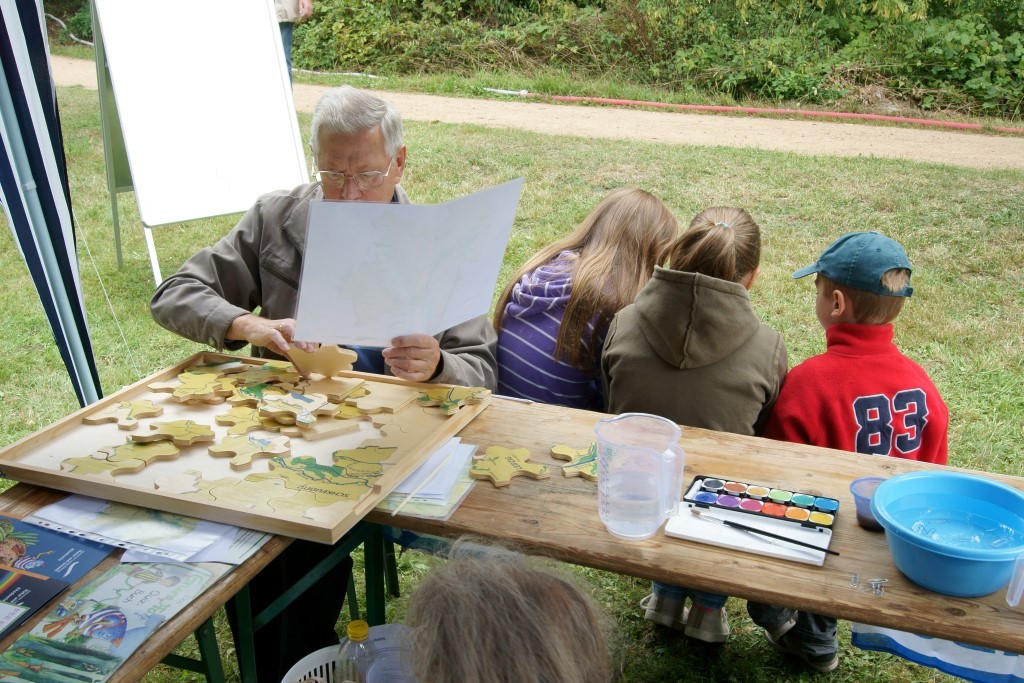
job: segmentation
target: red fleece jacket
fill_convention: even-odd
[[[785,380],[778,399],[766,425],[764,436],[774,439],[864,453],[886,455],[941,464],[947,463],[948,410],[935,386],[922,368],[900,352],[893,344],[893,325],[836,324],[826,329],[826,353],[808,359],[791,370]]]

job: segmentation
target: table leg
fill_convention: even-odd
[[[384,567],[385,585],[388,595],[394,598],[400,597],[400,593],[399,578],[397,568],[397,559],[395,547],[395,543],[390,541],[384,541]]]
[[[367,620],[371,625],[384,624],[384,544],[381,526],[362,522],[351,530],[330,552],[300,580],[279,596],[257,615],[252,615],[251,600],[248,587],[243,588],[234,598],[239,630],[238,657],[241,683],[256,683],[255,647],[253,637],[254,633],[276,617],[296,599],[350,555],[360,544],[364,545],[367,591]],[[339,591],[348,588],[338,586]]]
[[[198,627],[194,634],[200,653],[201,658],[197,660],[172,653],[168,654],[161,663],[172,667],[203,674],[208,683],[226,683],[212,617]]]
[[[235,604],[238,626],[237,656],[241,683],[257,683],[257,678],[254,641],[254,627],[251,609],[251,600],[248,585],[243,588],[232,598]]]
[[[365,523],[370,528],[367,536],[364,541],[364,561],[366,584],[366,603],[367,621],[371,626],[383,624],[385,620],[384,609],[384,601],[385,581],[384,577],[385,565],[385,551],[382,527]]]
[[[379,528],[374,525],[365,525],[361,523],[334,547],[331,552],[305,575],[302,580],[297,582],[269,605],[253,620],[253,629],[257,630],[279,615],[285,608],[350,555],[373,532],[370,527]],[[338,586],[339,591],[346,588]]]
[[[221,659],[212,616],[202,624],[194,633],[199,649],[201,657],[206,669],[205,674],[207,683],[224,683],[226,679]]]

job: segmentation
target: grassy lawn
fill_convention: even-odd
[[[951,410],[950,461],[952,465],[1021,476],[1024,472],[1020,450],[1024,420],[1024,243],[1019,234],[1024,215],[1024,172],[972,170],[878,159],[815,158],[775,152],[576,139],[458,125],[408,123],[409,167],[404,185],[415,202],[440,202],[522,175],[527,180],[499,286],[510,271],[543,244],[572,228],[611,188],[641,186],[664,199],[685,225],[698,210],[715,204],[747,207],[762,227],[765,240],[761,276],[751,295],[755,309],[786,338],[792,364],[824,350],[824,339],[813,313],[814,289],[810,280],[793,281],[788,274],[811,261],[835,237],[848,230],[877,229],[903,243],[914,265],[915,295],[897,321],[897,343],[928,370]],[[153,323],[147,309],[153,286],[133,194],[119,195],[125,264],[116,269],[95,91],[71,88],[58,91],[68,160],[86,308],[103,386],[108,394],[201,349],[173,335]],[[618,621],[624,681],[795,680],[812,678],[771,651],[746,617],[742,601],[730,601],[733,636],[724,647],[710,650],[644,623],[636,604],[650,589],[645,581],[580,568],[578,572]],[[2,340],[9,359],[0,366],[0,446],[6,445],[77,409],[77,403],[25,266],[7,229],[0,229]],[[231,228],[237,215],[160,228],[154,233],[164,273],[173,272],[187,257]],[[832,680],[942,681],[931,670],[846,647]],[[400,562],[405,595],[429,568],[430,559],[408,553]],[[146,677],[153,682],[197,680],[196,676],[161,668]],[[389,619],[403,617],[405,597],[389,603]]]

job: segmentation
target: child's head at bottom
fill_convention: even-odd
[[[853,232],[843,235],[826,248],[814,263],[793,273],[793,279],[817,273],[816,284],[818,295],[816,311],[823,328],[839,322],[869,325],[884,325],[894,320],[914,290],[910,285],[911,267],[907,254],[898,242],[877,232]]]
[[[432,570],[411,596],[406,623],[411,628],[412,662],[419,680],[435,683],[462,683],[466,681],[486,681],[490,683],[541,683],[549,680],[570,683],[606,683],[609,678],[608,645],[608,619],[597,605],[574,581],[553,567],[502,548],[460,541],[452,548],[450,560]]]

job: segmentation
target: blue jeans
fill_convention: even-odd
[[[838,650],[837,622],[835,618],[749,601],[747,605],[748,614],[757,625],[768,630],[773,630],[796,615],[796,623],[788,633],[787,640],[797,645],[800,651],[810,656],[835,654]]]
[[[292,67],[291,57],[291,53],[293,41],[294,23],[290,22],[279,22],[279,26],[280,30],[285,60],[290,81],[292,77],[291,71]]]
[[[684,599],[688,596],[694,604],[707,609],[720,609],[725,606],[728,596],[719,595],[658,582],[654,581],[652,584],[654,594],[666,598]]]

